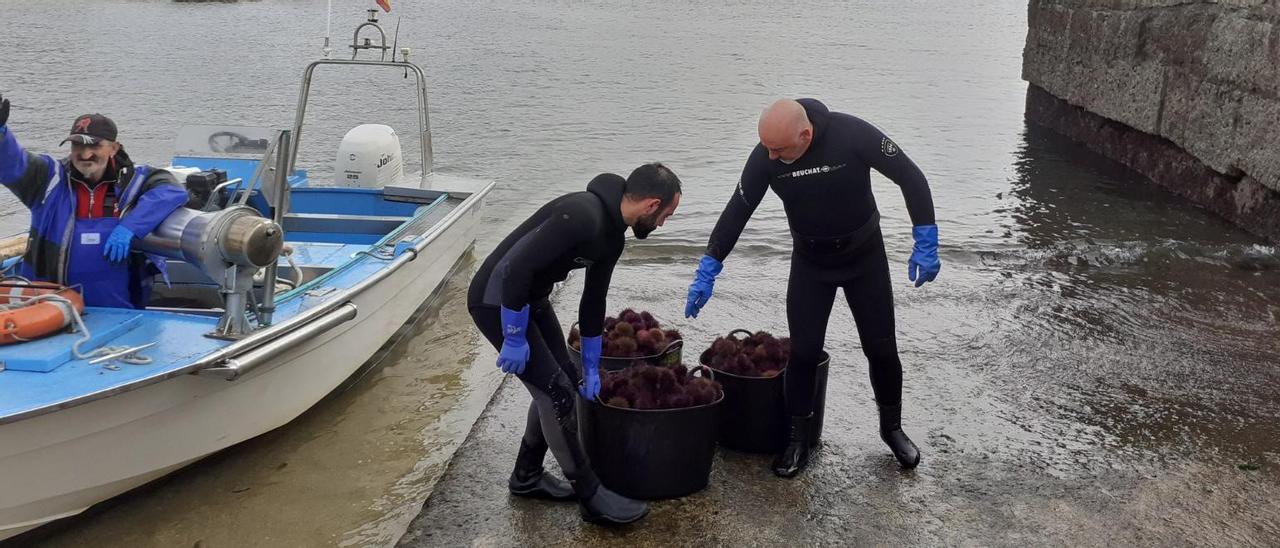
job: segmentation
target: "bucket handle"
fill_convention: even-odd
[[[738,328],[729,332],[728,337],[733,339],[735,334],[741,333],[745,333],[748,338],[754,335],[754,333],[748,330],[740,328]]]
[[[688,368],[691,375],[695,372],[702,372],[702,376],[711,380],[714,381],[715,377],[714,370],[708,366],[701,364]]]
[[[683,339],[676,339],[667,344],[665,348],[659,352],[659,355],[665,355],[669,353],[674,349],[678,348],[682,348],[683,343]]]

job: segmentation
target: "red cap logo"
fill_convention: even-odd
[[[91,121],[91,118],[87,117],[84,117],[76,121],[73,132],[77,133],[88,132]]]

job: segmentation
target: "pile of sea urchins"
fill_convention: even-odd
[[[673,342],[682,338],[680,332],[674,329],[663,330],[657,320],[647,311],[638,313],[627,307],[616,317],[607,317],[604,323],[604,337],[602,343],[602,356],[621,358],[650,357],[663,353]],[[581,334],[576,326],[570,330],[568,337],[569,345],[580,352],[581,346]]]
[[[759,331],[739,340],[732,335],[717,338],[710,347],[701,354],[700,362],[716,370],[747,377],[774,377],[786,368],[790,353],[790,341],[788,337],[776,338],[766,331]]]
[[[599,400],[612,407],[648,410],[685,408],[710,404],[719,399],[722,393],[721,384],[708,378],[693,375],[684,365],[666,366],[657,366],[638,361],[630,366],[602,376],[601,389]]]

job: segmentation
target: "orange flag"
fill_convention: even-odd
[[[391,9],[390,0],[375,0],[378,6],[380,6],[384,11],[389,13]]]

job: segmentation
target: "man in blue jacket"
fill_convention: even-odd
[[[133,163],[118,142],[115,122],[100,114],[88,114],[77,117],[65,142],[71,142],[71,154],[63,159],[27,152],[21,147],[7,125],[10,102],[0,96],[0,181],[32,212],[27,249],[17,270],[23,277],[78,287],[87,305],[124,308],[145,308],[154,275],[163,271],[163,259],[132,250],[133,243],[153,231],[167,216],[187,201],[187,193],[168,172]]]

